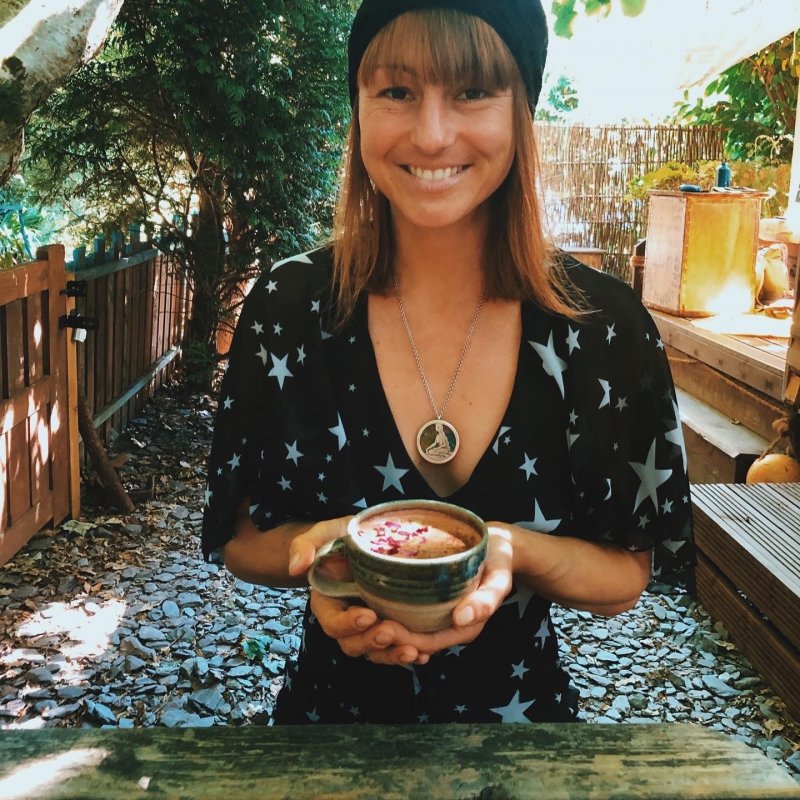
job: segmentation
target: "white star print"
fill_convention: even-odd
[[[459,656],[462,651],[467,647],[463,645],[455,645],[448,648],[445,652],[446,655],[452,655]]]
[[[568,451],[574,443],[580,436],[580,434],[573,434],[569,431],[567,431],[567,439]]]
[[[281,479],[278,483],[281,487],[283,491],[291,490],[291,481],[287,480],[283,475]]]
[[[454,706],[454,710],[458,713],[462,713],[466,712],[468,706],[464,705],[459,705],[461,704]]]
[[[304,345],[302,345],[296,349],[298,354],[297,359],[298,363],[302,365],[306,357],[306,354],[304,350]]]
[[[531,721],[523,714],[527,709],[535,703],[535,701],[521,702],[519,690],[517,690],[507,706],[489,709],[500,716],[503,723],[528,723]]]
[[[530,459],[526,453],[524,453],[524,463],[518,468],[526,473],[526,482],[533,475],[538,475],[538,474],[535,468],[535,464],[538,458]]]
[[[348,388],[349,392],[353,393],[354,392],[356,391],[356,385],[354,384],[350,384]]]
[[[569,332],[566,340],[569,348],[569,355],[571,355],[575,349],[581,349],[580,345],[578,341],[579,331],[573,331],[571,327],[567,327]]]
[[[654,437],[645,463],[628,462],[641,481],[637,494],[633,511],[635,512],[643,501],[649,497],[657,510],[658,506],[657,490],[673,473],[673,469],[663,470],[657,469],[655,464],[656,452],[656,440]]]
[[[682,455],[683,469],[686,470],[687,466],[687,454],[685,446],[684,439],[682,432],[682,424],[680,418],[680,413],[676,402],[672,400],[673,411],[676,423],[676,427],[665,434],[666,440],[679,447]]]
[[[317,477],[320,482],[322,482],[324,481],[326,476],[324,472],[320,472]]]
[[[306,712],[308,719],[312,722],[318,722],[321,716],[317,713],[316,706],[310,712]]]
[[[620,397],[617,402],[616,407],[617,410],[621,411],[626,408],[628,407],[627,401],[625,397]]]
[[[268,374],[270,376],[275,377],[278,381],[280,388],[283,389],[284,381],[287,377],[293,377],[293,373],[287,367],[288,354],[281,358],[277,358],[275,354],[271,354],[271,358],[273,363],[273,367]]]
[[[604,395],[598,408],[602,408],[606,406],[610,405],[610,397],[611,387],[609,381],[602,379],[598,379],[599,382],[604,391]]]
[[[499,453],[499,443],[502,436],[512,429],[508,426],[501,426],[498,434],[493,444],[492,448],[496,455]]]
[[[615,332],[615,323],[607,327],[607,337],[606,341],[610,344],[612,339],[617,335]]]
[[[382,490],[385,491],[391,486],[395,487],[401,494],[405,494],[404,490],[401,484],[402,476],[406,474],[408,470],[395,467],[391,453],[389,454],[386,466],[375,466],[375,469],[383,475],[384,479]]]
[[[234,399],[230,397],[226,397],[224,401],[223,402],[223,406],[225,410],[229,410],[231,409],[234,402]]]
[[[648,516],[645,514],[639,517],[639,521],[638,526],[639,528],[644,529],[650,521]]]
[[[665,500],[662,506],[662,513],[666,514],[668,513],[672,513],[672,509],[673,501],[671,500]]]
[[[565,393],[563,378],[563,373],[567,370],[568,364],[555,354],[554,341],[552,330],[546,346],[529,340],[529,343],[535,350],[542,360],[544,370],[546,374],[554,378],[560,390],[563,398]]]
[[[527,529],[544,533],[548,533],[556,529],[560,523],[561,519],[555,519],[549,520],[544,517],[537,501],[535,499],[534,512],[534,520],[530,521],[524,521],[515,523]]]
[[[338,441],[338,447],[340,451],[343,449],[347,441],[347,437],[340,414],[337,414],[337,426],[328,429],[330,433],[336,436]],[[332,460],[329,455],[328,460]]]
[[[366,438],[367,437],[369,437],[369,430],[366,428],[365,427],[362,431],[362,436]]]
[[[327,503],[327,498],[325,494],[321,492],[317,494],[318,501],[319,500],[322,504]]]
[[[269,271],[273,272],[284,265],[292,262],[296,262],[308,264],[312,264],[313,263],[308,255],[316,251],[312,249],[301,254],[291,256],[291,257],[275,262]]]
[[[524,660],[516,664],[512,664],[512,673],[511,677],[516,678],[523,679],[525,673],[530,670],[524,666]]]
[[[262,365],[266,367],[269,355],[268,351],[264,347],[261,343],[260,349],[256,356],[262,360]]]
[[[209,507],[210,503],[213,493],[207,486],[204,493],[204,506]]]
[[[270,280],[267,285],[267,290],[270,294],[277,290],[277,282]]]
[[[604,501],[611,499],[612,495],[612,482],[610,478],[606,479],[608,490],[607,495],[604,497]]]
[[[257,335],[259,335],[264,332],[263,331],[263,325],[257,322],[253,322],[255,323],[251,326],[252,331],[253,329]]]
[[[311,304],[311,311],[314,312],[319,313],[320,311],[320,300],[314,300]]]
[[[570,414],[569,416],[570,420],[570,424],[574,426],[577,422],[578,418],[579,418],[574,409]]]
[[[284,443],[287,449],[287,453],[286,460],[292,460],[297,467],[298,464],[298,459],[304,455],[298,450],[297,445],[297,439],[296,441],[292,444]]]
[[[282,332],[282,327],[280,323],[276,323],[273,327],[274,333],[279,336]]]
[[[231,467],[232,471],[233,470],[240,466],[240,458],[242,457],[235,453],[234,452],[232,459],[227,462]]]
[[[539,640],[539,647],[544,647],[545,641],[549,638],[550,634],[548,626],[548,618],[546,617],[542,621],[542,622],[539,628],[534,636],[534,638]]]

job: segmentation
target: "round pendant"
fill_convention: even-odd
[[[459,436],[454,426],[444,420],[434,419],[424,424],[419,430],[417,437],[417,448],[423,459],[434,464],[443,464],[449,462],[455,456],[459,446]]]

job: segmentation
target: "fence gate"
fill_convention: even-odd
[[[77,393],[69,390],[70,381],[75,382],[75,349],[70,340],[70,330],[59,326],[59,318],[68,314],[74,302],[65,295],[64,246],[54,245],[37,251],[37,261],[0,273],[0,455],[0,565],[8,560],[32,535],[51,521],[56,525],[68,516],[79,513],[79,474],[77,456]]]

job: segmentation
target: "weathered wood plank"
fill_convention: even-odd
[[[297,800],[398,800],[474,800],[479,797],[551,800],[716,798],[800,798],[800,785],[761,753],[714,731],[691,725],[552,725],[306,726],[187,729],[142,728],[133,730],[54,729],[34,731],[0,731],[0,795],[4,786],[16,789],[15,800],[79,798],[127,799],[142,793],[165,800],[200,798],[207,800],[269,800],[276,797]]]
[[[671,370],[676,386],[711,406],[734,422],[742,425],[767,441],[771,441],[775,435],[772,425],[775,420],[786,415],[786,406],[769,396],[748,387],[693,357],[667,345],[666,349]]]
[[[24,390],[26,383],[25,335],[22,309],[23,299],[19,299],[7,304],[4,309],[5,315],[6,341],[6,373],[9,396],[13,397],[18,392]]]
[[[9,304],[35,293],[41,292],[47,289],[48,281],[48,265],[46,261],[40,260],[11,269],[0,271],[0,306]]]
[[[25,305],[25,330],[27,337],[27,384],[31,385],[44,376],[44,326],[42,317],[43,313],[41,297],[41,293],[35,293],[27,298]]]
[[[26,416],[12,427],[8,434],[8,454],[7,467],[9,479],[9,492],[8,505],[10,523],[12,527],[31,509],[31,478],[30,455],[28,436],[28,421]]]
[[[794,717],[800,720],[800,651],[787,640],[739,595],[734,584],[724,576],[701,551],[698,556],[696,573],[699,599],[710,615],[723,623],[740,651],[746,656],[764,679],[783,700]]]
[[[785,359],[740,342],[732,337],[697,328],[688,320],[652,310],[652,314],[664,343],[709,365],[776,400],[782,400]]]
[[[37,532],[53,517],[51,498],[51,493],[44,502],[31,508],[11,527],[4,530],[0,526],[0,565],[5,563]],[[4,796],[0,791],[0,798]]]
[[[796,647],[800,647],[800,546],[797,539],[797,528],[792,526],[774,503],[766,502],[761,504],[753,498],[754,493],[730,491],[730,486],[694,486],[692,491],[696,539],[698,547],[732,583],[749,598]]]

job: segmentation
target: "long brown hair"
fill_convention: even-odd
[[[573,318],[582,314],[579,299],[543,230],[542,205],[538,192],[539,157],[534,125],[523,82],[513,56],[495,30],[480,18],[450,9],[430,9],[403,13],[382,29],[370,43],[361,62],[358,75],[359,86],[368,85],[379,66],[414,65],[425,81],[440,85],[475,86],[489,90],[512,89],[516,152],[510,172],[491,200],[491,234],[484,247],[483,265],[485,292],[490,299],[535,300],[543,309]],[[334,270],[339,321],[346,321],[363,291],[386,292],[392,285],[393,240],[389,202],[373,186],[362,161],[357,99],[343,159],[341,190],[337,199],[333,240]]]

